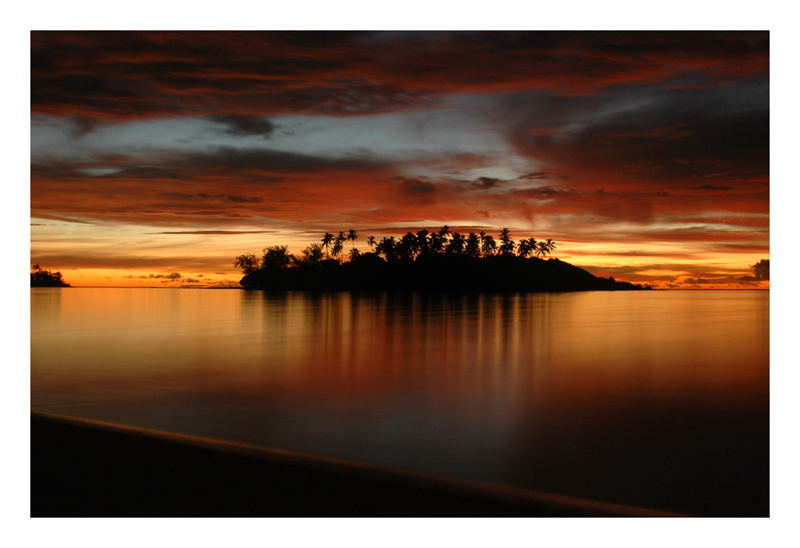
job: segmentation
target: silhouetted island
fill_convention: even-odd
[[[512,240],[508,229],[503,229],[497,242],[491,235],[470,233],[465,236],[444,226],[437,232],[422,230],[415,234],[410,232],[399,239],[388,237],[378,241],[372,235],[366,240],[372,251],[363,253],[353,245],[358,236],[354,230],[336,236],[327,232],[319,244],[310,244],[299,257],[289,253],[287,246],[266,247],[261,258],[253,254],[240,255],[233,263],[245,273],[239,283],[246,289],[289,290],[380,290],[514,292],[549,292],[595,290],[639,290],[651,288],[607,278],[597,277],[578,267],[554,258],[546,258],[557,247],[552,240],[539,241],[529,238],[518,243]],[[353,243],[348,262],[340,261],[346,239]]]
[[[69,287],[71,285],[62,280],[62,275],[59,271],[55,272],[49,272],[51,271],[41,269],[39,265],[37,264],[32,266],[31,277],[31,287]]]

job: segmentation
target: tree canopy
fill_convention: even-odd
[[[69,284],[62,279],[62,275],[60,271],[52,272],[51,271],[42,269],[39,264],[32,265],[31,274],[31,287],[69,287]]]
[[[399,238],[390,235],[377,240],[373,234],[365,238],[370,251],[361,251],[356,247],[357,233],[352,229],[334,234],[327,231],[318,242],[307,246],[299,256],[289,253],[287,246],[273,246],[264,248],[261,256],[246,254],[236,257],[234,264],[245,274],[239,283],[249,289],[385,290],[484,291],[563,291],[589,289],[644,289],[639,286],[594,276],[584,270],[559,260],[548,258],[557,247],[552,239],[539,241],[531,237],[515,243],[508,228],[503,229],[498,236],[499,246],[492,236],[484,232],[463,234],[444,225],[437,231],[421,230],[415,233],[409,232]],[[352,242],[348,260],[343,260],[343,243],[348,240]]]

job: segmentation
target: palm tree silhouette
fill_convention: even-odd
[[[340,231],[338,236],[335,237],[333,245],[332,254],[335,258],[336,257],[341,254],[343,248],[343,244],[346,238],[343,231]]]
[[[510,236],[510,230],[507,228],[503,228],[500,233],[499,239],[502,243],[500,247],[500,250],[503,255],[507,255],[512,253],[514,249],[514,243]]]
[[[450,253],[458,255],[462,254],[466,241],[464,236],[457,232],[454,232],[450,241],[447,248],[448,253]]]
[[[531,250],[530,243],[528,239],[523,239],[525,240],[520,241],[517,247],[517,254],[519,257],[526,258],[530,254]]]
[[[429,250],[429,243],[428,236],[429,232],[425,229],[416,232],[417,242],[417,247],[420,254],[427,254]]]
[[[371,250],[373,249],[376,244],[376,240],[374,236],[375,235],[370,235],[367,239],[367,243]]]
[[[481,253],[485,252],[484,251],[484,246],[486,239],[487,235],[485,231],[480,231],[479,234],[480,245]]]
[[[482,252],[485,256],[488,255],[494,255],[497,246],[492,236],[487,234],[488,235],[484,235],[482,245]]]
[[[293,256],[288,251],[288,246],[271,246],[263,249],[263,257],[261,261],[261,268],[266,270],[285,269],[293,262]]]
[[[429,247],[432,253],[439,253],[441,249],[443,241],[441,237],[435,232],[430,234],[430,240]]]
[[[376,249],[376,253],[383,254],[384,258],[388,261],[394,260],[395,256],[395,250],[396,244],[395,239],[392,235],[392,237],[385,237],[377,244]]]
[[[477,258],[480,254],[480,241],[479,236],[474,233],[475,232],[470,232],[468,236],[466,241],[465,254],[470,257]]]
[[[306,248],[302,251],[303,255],[302,259],[297,259],[296,264],[306,263],[307,264],[314,264],[319,263],[322,259],[323,254],[322,251],[322,247],[320,244],[312,243]]]
[[[439,236],[446,241],[448,234],[449,236],[450,232],[448,225],[444,225],[440,228],[439,232]]]
[[[330,254],[329,250],[334,238],[333,234],[330,233],[326,231],[321,241],[322,245],[325,249],[327,258],[330,258]]]
[[[553,240],[548,238],[545,243],[545,247],[547,248],[547,253],[549,256],[552,252],[552,251],[556,249],[556,245],[554,241]]]
[[[235,258],[234,267],[241,269],[243,273],[248,274],[253,272],[261,267],[261,260],[254,254],[253,253],[240,255]],[[39,271],[39,265],[34,265],[34,270]]]
[[[410,232],[401,237],[397,242],[394,248],[394,252],[395,258],[403,260],[413,258],[413,247],[416,239]]]
[[[354,229],[350,229],[347,234],[346,238],[352,242],[352,248],[355,249],[355,240],[357,239],[357,235],[355,230]]]

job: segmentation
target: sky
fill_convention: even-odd
[[[765,32],[331,32],[211,33],[191,32],[31,32],[31,262],[61,273],[73,285],[225,287],[239,285],[234,256],[282,244],[297,253],[325,233],[357,229],[362,250],[367,235],[386,236],[449,225],[453,231],[497,231],[508,226],[514,238],[554,239],[558,246],[555,256],[599,275],[661,288],[767,288],[770,282],[755,279],[750,266],[769,257],[769,34]]]

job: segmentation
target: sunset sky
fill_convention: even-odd
[[[767,287],[769,282],[753,280],[750,265],[769,257],[769,34],[765,32],[644,33],[564,32],[495,33],[379,32],[166,33],[32,32],[31,37],[31,262],[62,273],[72,285],[216,286],[239,285],[234,256],[285,243],[296,253],[327,231],[358,230],[362,250],[369,233],[378,237],[448,225],[459,232],[510,228],[514,238],[554,238],[559,248],[554,255],[599,275],[666,288]]]

